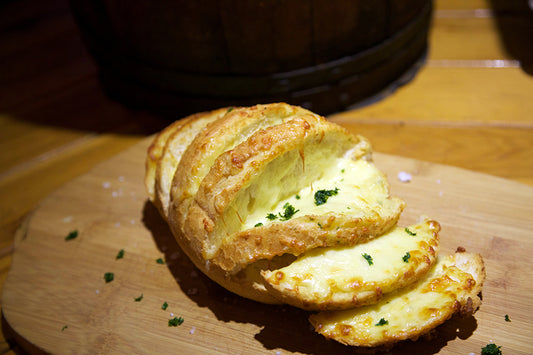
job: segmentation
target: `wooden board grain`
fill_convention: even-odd
[[[148,138],[59,189],[43,201],[32,215],[18,239],[11,269],[3,289],[2,309],[6,322],[25,342],[28,351],[43,350],[52,353],[125,353],[132,354],[161,353],[229,353],[233,354],[274,353],[330,354],[350,353],[352,349],[323,338],[312,331],[307,321],[308,313],[288,306],[265,305],[243,299],[228,292],[197,271],[177,246],[164,222],[147,199],[143,184],[145,151],[149,143]],[[428,215],[442,223],[442,254],[452,253],[459,245],[484,255],[488,275],[483,291],[483,304],[474,317],[450,320],[440,327],[432,340],[409,341],[397,347],[393,353],[406,354],[479,354],[481,348],[493,340],[506,354],[530,354],[533,343],[533,303],[530,298],[533,293],[533,241],[530,236],[533,229],[533,187],[461,169],[382,154],[375,154],[376,162],[389,176],[393,193],[408,202],[400,224],[413,223],[420,214]],[[396,177],[400,171],[412,173],[412,181],[403,184]],[[168,327],[168,319],[182,316],[185,322],[177,327]],[[76,239],[66,241],[65,236],[74,229],[80,232]],[[107,283],[103,280],[106,272],[114,272],[114,281]],[[122,248],[125,257],[115,259]],[[157,258],[164,258],[166,264],[157,263]],[[506,313],[512,322],[504,321]],[[161,309],[166,301],[169,308]]]

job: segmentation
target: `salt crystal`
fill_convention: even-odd
[[[120,222],[116,222],[115,225],[115,227],[120,227]]]
[[[194,334],[196,328],[193,326],[191,330],[189,332],[190,334]]]
[[[118,192],[117,191],[113,191],[112,193],[112,197],[118,197]]]
[[[63,218],[63,223],[70,223],[72,221],[73,217],[72,216],[68,216]]]
[[[125,179],[125,177],[123,176],[119,176],[118,179],[118,181],[123,182]]]
[[[398,180],[402,182],[410,182],[412,178],[412,175],[406,172],[402,172],[404,171],[398,173]]]
[[[438,178],[436,181],[437,184],[440,184],[441,182],[440,178],[439,180]]]
[[[133,220],[130,220],[130,224],[133,224],[131,225],[135,224],[135,220],[131,219]]]
[[[108,189],[110,186],[110,182],[103,182],[102,184],[103,188]]]
[[[95,294],[99,294],[99,290],[94,291],[97,293]]]

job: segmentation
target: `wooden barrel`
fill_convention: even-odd
[[[178,115],[217,107],[283,101],[307,107],[322,114],[338,111],[369,97],[395,81],[414,65],[425,53],[432,5],[430,0],[316,0],[310,1],[276,0],[71,0],[71,6],[85,42],[100,69],[103,86],[110,95],[126,104],[163,113]]]

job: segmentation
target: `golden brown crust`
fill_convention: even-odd
[[[145,164],[145,176],[144,183],[150,199],[153,203],[155,200],[155,185],[157,164],[161,157],[165,145],[168,138],[174,132],[187,122],[187,117],[172,123],[157,134],[148,149]]]
[[[199,113],[189,116],[183,120],[182,124],[173,128],[171,134],[167,136],[162,152],[156,162],[155,185],[155,194],[154,203],[164,218],[168,219],[168,212],[170,201],[170,191],[173,178],[178,165],[185,150],[196,136],[203,129],[210,123],[224,115],[228,109],[225,108],[212,111]]]

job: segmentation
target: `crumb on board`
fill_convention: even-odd
[[[402,171],[398,173],[398,180],[401,182],[410,182],[412,179],[412,175],[409,173]]]

